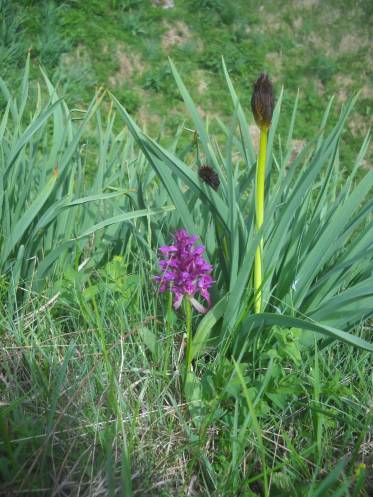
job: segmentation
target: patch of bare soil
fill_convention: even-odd
[[[344,53],[355,53],[361,48],[367,45],[367,41],[365,37],[360,35],[358,37],[354,34],[349,33],[342,36],[339,46],[339,50]]]
[[[297,157],[302,150],[306,143],[306,141],[304,140],[299,140],[296,139],[292,140],[292,147],[293,147],[291,155],[289,160],[289,164],[291,164]]]
[[[373,99],[373,88],[372,86],[364,85],[361,92],[361,97],[368,99]]]
[[[296,17],[298,18],[294,19],[292,24],[293,24],[294,29],[298,30],[302,28],[303,26],[303,18],[301,17]]]
[[[121,86],[125,83],[131,80],[133,73],[142,74],[144,70],[144,65],[138,55],[131,53],[130,49],[126,50],[126,47],[122,44],[118,44],[118,45],[115,51],[115,58],[118,64],[118,70],[116,73],[109,77],[109,83],[113,86]],[[102,49],[105,50],[105,47]]]
[[[300,7],[309,8],[318,6],[320,2],[320,0],[294,0],[294,2],[293,3],[295,7]]]
[[[325,92],[325,86],[323,82],[319,79],[315,79],[314,83],[315,87],[316,90],[319,95],[323,95]]]
[[[195,70],[193,74],[193,80],[197,82],[198,82],[197,89],[198,93],[201,95],[205,93],[208,89],[208,84],[206,80],[206,75],[204,71],[202,70]]]
[[[166,24],[167,30],[164,34],[162,38],[162,45],[163,49],[167,51],[174,46],[181,46],[187,43],[191,38],[191,33],[188,27],[185,23],[181,21],[177,21],[174,25],[170,26],[168,23]]]
[[[313,48],[319,51],[322,51],[325,55],[329,56],[333,56],[335,52],[334,51],[332,47],[330,42],[325,37],[321,37],[318,33],[312,33],[307,36],[307,43]]]
[[[141,126],[143,130],[153,136],[156,136],[158,132],[160,126],[161,120],[160,116],[148,110],[146,103],[140,107],[137,113],[137,120]]]
[[[365,135],[368,130],[368,126],[365,118],[359,114],[355,112],[353,115],[353,117],[349,119],[348,126],[351,132],[354,137]]]
[[[173,8],[175,7],[174,0],[152,0],[153,5],[159,6],[163,8],[164,9],[168,9]]]
[[[266,54],[266,58],[271,65],[274,69],[276,73],[279,73],[282,67],[283,58],[281,53],[277,52],[269,52]]]
[[[353,84],[353,79],[349,76],[348,76],[340,74],[336,76],[336,84],[338,88],[337,96],[337,100],[342,103],[343,103],[348,99],[352,92],[351,88]]]

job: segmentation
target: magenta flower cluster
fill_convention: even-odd
[[[159,250],[165,259],[158,261],[163,274],[155,277],[155,280],[160,283],[159,291],[164,292],[169,289],[174,295],[174,308],[177,309],[181,306],[182,301],[184,297],[188,298],[195,309],[199,312],[205,313],[211,305],[210,298],[208,289],[212,286],[213,280],[210,274],[214,267],[206,262],[202,255],[205,250],[204,246],[193,246],[199,237],[193,235],[189,235],[185,229],[181,229],[174,234],[174,244],[167,246],[162,246]],[[207,302],[207,308],[200,304],[194,297],[199,293]]]

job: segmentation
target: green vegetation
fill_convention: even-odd
[[[173,9],[163,9],[154,5],[151,0],[68,0],[61,2],[50,0],[1,0],[1,53],[2,77],[13,81],[20,78],[27,50],[31,49],[31,59],[42,64],[55,84],[59,82],[60,92],[72,106],[87,104],[96,88],[102,85],[113,91],[122,104],[145,124],[153,136],[157,136],[163,120],[171,137],[175,126],[184,121],[185,113],[172,77],[167,57],[171,57],[179,66],[197,104],[208,116],[225,118],[231,110],[229,101],[225,96],[224,79],[221,69],[221,56],[225,59],[243,105],[248,108],[253,81],[262,70],[270,72],[278,95],[283,84],[286,90],[284,101],[285,115],[290,115],[293,99],[300,88],[300,97],[295,140],[310,140],[317,131],[323,112],[321,102],[336,94],[336,103],[331,116],[336,119],[340,106],[352,95],[361,89],[361,95],[349,122],[341,152],[347,164],[353,161],[355,151],[371,124],[373,78],[371,44],[373,18],[372,3],[368,0],[355,1],[345,0],[283,2],[280,9],[277,1],[267,0],[259,3],[255,0],[190,0],[176,1]],[[285,119],[279,131],[284,133],[287,124]],[[367,164],[372,163],[372,155],[367,156]]]
[[[369,2],[343,2],[346,13],[328,34],[326,17],[340,10],[342,2],[306,2],[301,31],[292,34],[300,8],[298,1],[277,14],[255,8],[255,2],[186,1],[167,11],[138,0],[42,2],[1,0],[2,55],[0,153],[0,495],[31,496],[140,497],[369,497],[373,490],[371,445],[373,384],[372,352],[373,224],[373,170],[366,170],[370,134],[361,135],[368,122],[370,99],[349,98],[340,109],[339,55],[317,56],[301,40],[319,24],[329,42],[340,28],[359,24],[361,41],[368,32]],[[158,247],[170,244],[178,227],[198,235],[213,268],[212,306],[205,316],[173,310],[171,295],[159,293],[153,275],[159,274]],[[285,80],[286,92],[277,91],[277,102],[268,136],[265,191],[265,217],[260,233],[255,226],[255,178],[257,157],[249,127],[251,84],[263,68],[270,69],[278,85]],[[254,314],[253,263],[261,239],[263,243],[262,313]],[[368,49],[362,41],[360,58],[351,55],[345,67],[362,69],[348,89],[368,88]],[[220,176],[217,192],[200,179],[197,169],[206,162]],[[266,53],[284,46],[284,64],[278,67]],[[164,42],[178,21],[176,36],[179,43]],[[358,118],[358,132],[352,140],[350,133]],[[299,150],[296,140],[306,138],[308,143]],[[324,81],[322,96],[313,84]],[[34,59],[41,61],[47,70],[40,72]],[[336,89],[335,102],[325,95]],[[313,60],[306,76],[308,54]]]

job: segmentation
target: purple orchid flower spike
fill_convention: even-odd
[[[210,274],[214,267],[206,262],[202,255],[205,251],[205,247],[201,245],[196,247],[194,245],[198,238],[196,235],[189,235],[185,229],[181,229],[174,234],[174,244],[160,247],[159,250],[164,258],[158,261],[163,274],[154,277],[159,284],[159,291],[162,293],[169,289],[174,295],[174,308],[178,309],[181,305],[184,297],[188,298],[193,307],[200,313],[206,313],[211,305],[210,295],[208,289],[212,286],[213,280]],[[207,307],[203,306],[195,297],[198,293],[207,301]]]

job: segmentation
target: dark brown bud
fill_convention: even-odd
[[[205,165],[200,167],[198,173],[201,180],[208,184],[216,191],[218,190],[220,183],[219,177],[217,173],[209,166]]]
[[[273,88],[272,84],[267,74],[262,73],[255,83],[254,85],[251,103],[252,111],[257,125],[261,128],[268,128],[270,127],[275,104]]]

